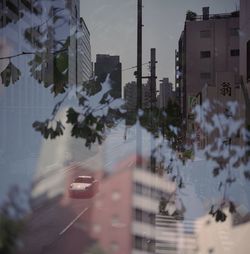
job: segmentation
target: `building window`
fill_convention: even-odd
[[[100,200],[96,200],[95,203],[95,207],[97,208],[101,208],[102,206],[102,201]]]
[[[113,191],[111,197],[113,201],[118,201],[121,197],[121,195],[119,191]]]
[[[135,219],[136,221],[140,221],[141,223],[142,219],[142,210],[139,209],[135,209]]]
[[[134,217],[135,221],[142,223],[151,224],[151,225],[155,225],[155,214],[154,214],[150,212],[144,211],[140,209],[136,208],[134,211]]]
[[[142,184],[138,183],[135,183],[135,192],[138,194],[142,194]]]
[[[209,30],[203,30],[201,31],[200,32],[200,38],[210,38],[211,36],[211,31]]]
[[[211,79],[211,73],[207,72],[201,72],[200,74],[200,78],[204,80],[204,79],[207,80]]]
[[[239,36],[239,28],[231,28],[230,31],[230,35],[233,36]]]
[[[119,246],[117,242],[112,242],[111,245],[111,251],[112,253],[116,253],[119,249]]]
[[[200,54],[200,58],[210,58],[211,56],[211,52],[209,51],[201,51]]]
[[[143,247],[142,242],[142,237],[136,236],[134,238],[134,248],[137,249],[142,250],[142,245]]]
[[[140,250],[147,251],[145,252],[155,253],[155,240],[139,236],[135,235],[137,236],[134,236],[133,243],[135,249]]]
[[[233,49],[230,51],[230,55],[233,56],[239,56],[240,52],[239,49]]]
[[[118,223],[119,225],[119,219],[118,215],[113,215],[112,218],[111,225],[115,227],[115,225],[116,227]]]
[[[98,224],[94,224],[93,227],[93,232],[96,233],[96,234],[101,232],[101,226]]]
[[[247,82],[249,82],[250,80],[250,39],[247,43]]]

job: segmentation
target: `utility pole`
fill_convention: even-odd
[[[157,64],[156,57],[156,50],[155,48],[151,48],[151,52],[150,69],[150,73],[151,71],[150,78],[150,83],[151,103],[151,109],[156,106],[156,78],[157,80],[156,73],[156,62]]]
[[[75,49],[76,56],[75,60],[77,61],[75,61],[76,65],[76,88],[78,84],[78,13],[76,5],[75,7],[76,23],[75,38],[76,42],[75,43],[76,51]]]
[[[155,147],[155,135],[154,137],[155,126],[153,116],[154,118],[154,110],[156,106],[156,64],[157,63],[156,58],[156,50],[155,48],[151,48],[151,52],[150,67],[150,101],[151,119],[151,127],[153,132],[152,135],[151,146],[151,150],[153,150]],[[152,154],[152,151],[151,152],[151,156],[150,160],[151,164],[151,172],[155,172],[156,170],[156,162],[155,158]]]
[[[142,0],[138,0],[138,4],[137,9],[138,7],[138,11],[137,20],[138,18],[137,25],[137,73],[136,71],[137,79],[137,110],[142,109]]]
[[[138,120],[137,124],[136,153],[137,153],[136,158],[136,164],[137,168],[141,166],[141,162],[140,158],[142,154],[142,136],[141,129],[139,121],[139,111],[142,110],[142,0],[138,0],[137,11],[137,69],[136,73],[137,81],[137,110]]]

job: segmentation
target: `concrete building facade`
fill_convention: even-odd
[[[135,160],[131,157],[127,161],[122,163],[120,167],[117,168],[117,172],[110,175],[102,179],[102,185],[101,194],[96,200],[91,212],[92,214],[90,231],[90,236],[97,241],[104,251],[118,254],[136,254],[145,253],[143,254],[155,253],[155,248],[157,232],[155,226],[155,220],[156,216],[159,212],[159,201],[162,196],[168,199],[175,192],[175,184],[171,182],[167,182],[162,178],[142,168],[135,168]]]
[[[247,124],[250,125],[250,72],[250,13],[250,2],[247,0],[241,0],[240,3],[240,53],[241,51],[240,60],[240,74],[244,83],[246,87],[246,91],[248,91],[248,99],[243,95],[245,109],[246,111],[244,116],[246,119]]]
[[[195,132],[194,123],[194,115],[192,111],[195,106],[207,100],[212,101],[219,100],[219,95],[224,82],[228,82],[232,93],[223,97],[223,102],[230,101],[240,101],[239,93],[240,85],[240,78],[239,63],[240,59],[239,30],[239,11],[223,14],[209,14],[209,7],[203,7],[203,15],[197,15],[194,13],[187,13],[184,30],[181,35],[178,47],[178,52],[176,52],[176,87],[180,87],[179,98],[185,134],[190,137],[191,133]],[[209,93],[201,93],[205,86],[210,90],[214,90],[214,94],[210,98]],[[218,96],[214,96],[216,93]]]
[[[160,81],[160,85],[159,102],[159,107],[162,108],[166,108],[169,100],[172,99],[172,100],[174,99],[173,84],[171,83],[170,82],[168,78],[164,78]]]
[[[121,92],[122,82],[122,75],[121,68],[122,70],[122,65],[120,61],[120,57],[118,56],[113,56],[105,54],[97,54],[96,57],[96,61],[94,65],[94,69],[95,75],[99,81],[100,82],[104,82],[108,74],[110,74],[111,84],[112,89],[111,91],[111,95],[115,98],[121,98],[122,94]]]
[[[126,104],[126,108],[128,111],[132,111],[136,110],[137,104],[137,88],[136,83],[137,82],[133,81],[128,83],[124,86],[124,97]]]
[[[32,70],[37,63],[30,64],[30,61],[34,58],[33,54],[22,55],[10,59],[0,59],[0,72],[4,71],[7,66],[10,62],[20,70],[20,76],[16,75],[19,72],[12,68],[11,72],[13,76],[17,78],[16,82],[10,82],[9,87],[5,87],[7,80],[6,76],[1,75],[0,82],[0,118],[2,123],[0,127],[0,164],[9,173],[4,176],[11,180],[2,185],[4,190],[7,190],[9,184],[14,182],[17,178],[21,178],[26,185],[31,179],[34,173],[35,165],[39,156],[39,151],[42,141],[42,136],[33,129],[32,124],[36,121],[42,121],[50,117],[52,111],[56,101],[49,88],[44,88],[44,83],[48,81],[50,85],[55,78],[53,52],[59,48],[53,48],[54,41],[59,40],[65,41],[70,34],[71,28],[74,28],[79,21],[79,1],[70,1],[68,6],[65,5],[66,1],[62,0],[52,1],[14,0],[5,0],[0,2],[0,12],[4,14],[1,18],[0,23],[0,57],[6,57],[24,52],[35,52],[40,50],[37,46],[39,33],[33,29],[29,34],[32,44],[27,41],[26,37],[28,29],[43,24],[44,20],[48,19],[48,12],[52,6],[58,9],[61,16],[71,22],[60,28],[55,28],[56,34],[48,39],[45,47],[48,52],[46,56],[42,55],[43,65],[42,72],[38,75],[33,75]],[[76,40],[71,36],[69,45],[65,52],[68,59],[67,68],[67,77],[65,82],[68,84],[75,84],[77,74],[76,73]],[[81,59],[81,54],[78,54],[79,67],[77,72],[82,75],[86,68],[88,73],[90,69],[86,66],[91,66],[90,53],[90,44],[88,43],[82,51],[87,54],[83,61]],[[89,42],[89,33],[85,27],[82,33],[85,35],[85,41]],[[51,18],[49,25],[53,28],[54,22]],[[45,82],[39,83],[38,78]],[[85,65],[81,64],[85,61]],[[79,46],[81,49],[81,42]]]
[[[78,52],[77,50],[78,58],[78,70],[77,70],[79,74],[78,77],[78,82],[76,83],[80,84],[85,81],[87,81],[91,78],[92,74],[93,70],[92,72],[91,53],[90,34],[90,33],[86,24],[83,18],[81,16],[80,21],[79,29],[80,31],[80,35],[78,41]]]
[[[124,87],[124,97],[126,104],[126,108],[128,111],[132,111],[136,110],[137,106],[137,88],[136,83],[137,82],[133,81],[129,83],[127,83]],[[142,84],[142,109],[150,109],[151,107],[151,93],[150,82],[149,82],[145,84]]]

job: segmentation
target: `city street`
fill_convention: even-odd
[[[250,247],[250,128],[250,0],[186,0],[165,1],[155,0],[0,0],[0,254],[236,254],[248,254]]]

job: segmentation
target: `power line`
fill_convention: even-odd
[[[4,57],[0,57],[0,60],[9,59],[10,59],[21,56],[26,55],[31,55],[40,54],[38,53],[42,54],[45,52],[38,51],[36,52],[24,52],[18,53],[14,55]],[[52,52],[49,53],[53,54],[57,54],[68,50],[68,48],[66,48]]]
[[[121,71],[125,71],[137,68],[137,66],[133,66],[133,67],[126,68]],[[146,62],[148,63],[143,63],[142,66],[144,65],[148,65],[150,63]]]

